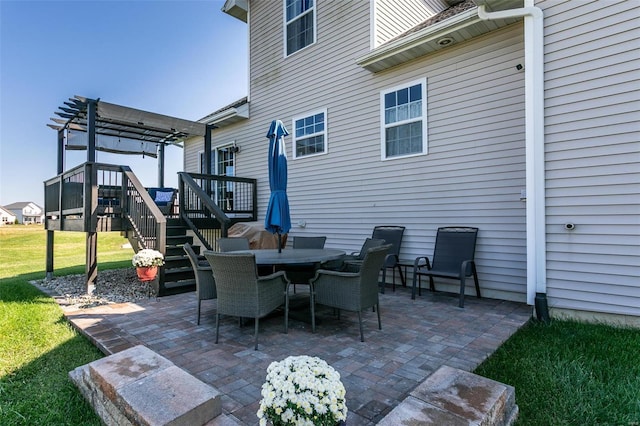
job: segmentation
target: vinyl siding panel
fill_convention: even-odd
[[[620,1],[598,2],[563,2],[549,1],[537,3],[545,12],[545,98],[547,238],[547,288],[550,307],[636,316],[640,315],[640,121],[640,56],[637,51],[640,44],[640,9],[637,2]],[[563,223],[576,223],[575,231],[565,231]]]
[[[423,22],[446,8],[446,4],[437,0],[374,0],[374,48],[381,45],[412,28],[418,24]]]

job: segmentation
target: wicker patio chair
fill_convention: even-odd
[[[303,264],[291,265],[284,268],[288,278],[293,285],[294,294],[296,291],[296,284],[308,284],[309,280],[314,277],[318,265],[314,263],[309,263],[307,264]],[[323,249],[326,241],[326,236],[309,237],[305,236],[293,236],[293,249]]]
[[[375,308],[378,318],[378,326],[381,330],[381,323],[378,292],[378,279],[380,270],[383,266],[387,253],[392,248],[389,244],[368,249],[358,272],[344,272],[320,269],[311,281],[311,297],[310,301],[312,324],[312,331],[315,332],[315,304],[320,304],[332,307],[341,310],[353,311],[358,313],[361,342],[364,342],[362,319],[362,312],[369,308]]]
[[[259,277],[254,254],[248,253],[219,253],[206,251],[205,255],[211,266],[216,283],[217,292],[216,335],[215,343],[218,343],[220,315],[227,315],[245,318],[253,318],[255,322],[255,350],[258,350],[258,341],[259,319],[267,315],[284,304],[285,308],[284,333],[288,333],[288,302],[287,287],[289,283],[284,272],[280,271],[270,275]]]
[[[345,264],[355,266],[356,271],[362,263],[366,254],[370,248],[377,247],[385,244],[385,239],[380,239],[366,238],[359,252],[353,252],[350,254],[343,256],[342,260]]]
[[[207,261],[199,259],[199,258],[189,243],[184,243],[183,248],[187,254],[194,271],[196,286],[197,308],[197,324],[200,325],[201,300],[215,299],[217,296],[216,287],[211,268]]]
[[[478,228],[472,227],[440,227],[437,231],[435,246],[432,261],[426,256],[417,257],[414,262],[412,295],[412,299],[415,299],[416,286],[421,276],[429,276],[431,292],[435,290],[433,277],[439,277],[460,280],[459,307],[463,309],[466,283],[466,277],[473,275],[477,297],[481,297],[476,265],[474,260]],[[421,289],[418,285],[419,294]]]
[[[244,250],[250,250],[250,244],[248,238],[238,237],[227,237],[225,238],[218,238],[217,242],[220,252],[226,252]]]

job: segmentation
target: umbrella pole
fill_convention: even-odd
[[[282,246],[281,239],[281,233],[278,232],[278,253],[281,253]]]

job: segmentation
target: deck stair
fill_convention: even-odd
[[[198,255],[201,249],[200,245],[194,245],[194,237],[187,234],[187,228],[180,219],[174,218],[167,218],[167,229],[165,263],[156,291],[158,296],[163,296],[191,291],[195,291],[195,279],[192,267],[187,256],[183,249],[183,245],[187,243],[191,244]]]

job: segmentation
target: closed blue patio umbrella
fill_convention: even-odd
[[[269,169],[269,180],[271,193],[265,217],[265,229],[274,234],[278,234],[278,250],[281,251],[281,239],[283,233],[288,233],[291,227],[291,222],[288,198],[286,193],[287,183],[287,160],[284,141],[284,136],[290,135],[280,120],[273,120],[266,136],[270,140],[269,145],[268,165]]]

